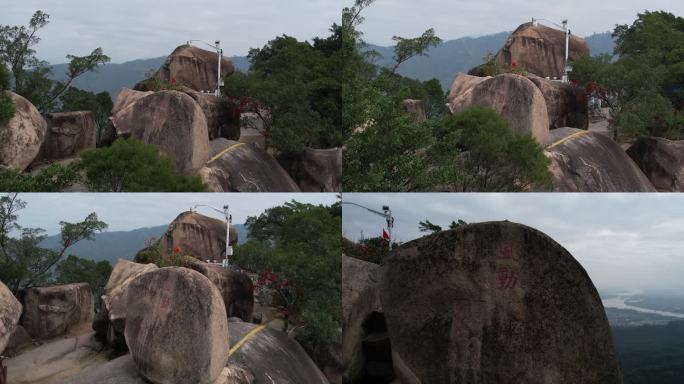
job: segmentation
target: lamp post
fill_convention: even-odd
[[[383,204],[382,211],[378,211],[359,204],[352,202],[342,202],[342,204],[352,205],[359,207],[379,216],[382,216],[386,220],[389,238],[389,244],[388,248],[390,252],[392,249],[392,229],[394,225],[394,218],[391,211],[390,207]]]
[[[214,92],[214,96],[220,96],[220,87],[224,85],[223,79],[221,77],[221,63],[223,54],[223,50],[220,46],[221,43],[219,39],[215,41],[214,45],[208,43],[201,40],[188,40],[187,43],[189,46],[193,42],[200,42],[216,50],[218,58],[217,86]]]
[[[230,227],[232,223],[232,216],[229,210],[229,205],[224,205],[222,210],[213,207],[208,205],[199,204],[192,207],[191,211],[193,211],[198,207],[206,207],[224,215],[227,224],[226,233],[225,257],[222,262],[222,266],[226,268],[230,268],[230,260],[233,255],[233,250],[230,244]]]

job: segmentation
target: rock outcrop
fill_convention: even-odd
[[[15,115],[4,125],[0,125],[0,167],[12,168],[20,170],[25,170],[34,160],[38,155],[45,139],[47,128],[47,123],[33,104],[23,97],[12,92],[5,92],[13,102],[15,107]]]
[[[302,192],[340,192],[342,187],[342,148],[317,149],[306,148],[300,155],[295,158],[289,167],[290,171],[289,173],[298,185]]]
[[[211,140],[222,137],[231,140],[239,140],[241,132],[240,129],[240,112],[225,98],[209,94],[192,91],[184,91],[197,102],[203,111],[207,122],[209,138]]]
[[[157,265],[136,263],[123,259],[119,259],[113,269],[105,288],[105,292],[102,297],[103,303],[103,310],[97,314],[93,322],[93,328],[98,338],[106,340],[109,345],[117,349],[124,350],[127,348],[125,341],[125,325],[127,313],[127,293],[130,283],[137,277],[141,275],[158,269]]]
[[[218,69],[218,58],[216,53],[198,48],[190,45],[181,45],[174,50],[167,58],[165,62],[155,75],[161,83],[188,87],[196,91],[205,92],[207,91],[212,92],[216,89]],[[221,77],[229,76],[233,73],[235,69],[231,59],[222,56],[221,67]],[[136,85],[136,89],[140,89],[144,88],[143,83]]]
[[[17,326],[22,313],[22,306],[18,300],[14,296],[7,286],[0,282],[0,356],[2,354]]]
[[[589,123],[587,101],[583,88],[567,83],[548,80],[534,75],[525,76],[532,81],[541,91],[545,99],[549,122],[549,129],[568,127],[583,129],[587,129]]]
[[[178,91],[160,91],[140,98],[136,101],[132,101],[112,116],[112,122],[117,131],[117,135],[130,136],[148,144],[156,145],[161,151],[174,160],[177,169],[182,172],[189,173],[195,172],[203,166],[209,158],[209,137],[207,121],[204,112],[200,106],[193,98],[186,94]],[[134,97],[123,95],[130,99]]]
[[[545,152],[551,161],[550,170],[552,174],[555,192],[654,192],[655,188],[639,168],[622,149],[619,145],[606,135],[572,128],[561,128],[551,131],[550,141],[554,143],[547,147]]]
[[[116,116],[120,112],[129,107],[139,100],[154,93],[155,92],[149,91],[139,91],[124,87],[120,91],[114,104],[111,113],[112,117]]]
[[[626,152],[652,183],[657,190],[663,192],[684,192],[684,140],[674,141],[663,138],[651,137],[642,137],[635,142]]]
[[[198,261],[189,265],[188,267],[199,272],[210,280],[219,290],[222,296],[228,318],[235,317],[247,322],[251,322],[253,317],[254,297],[254,289],[252,281],[246,274],[216,265],[213,265]]]
[[[265,327],[246,340],[230,357],[228,364],[229,370],[241,373],[242,377],[254,377],[253,383],[304,384],[328,384],[327,379],[299,344],[292,338],[285,333],[269,327]],[[231,321],[229,325],[230,345],[234,346],[250,332],[255,330],[256,325],[240,321]],[[248,383],[250,381],[237,381],[241,384]]]
[[[226,222],[194,212],[187,211],[178,215],[171,224],[159,241],[162,252],[166,254],[177,253],[184,255],[189,255],[201,260],[219,260],[223,259],[225,255],[226,233]],[[230,240],[231,245],[237,244],[238,239],[237,230],[234,225],[231,225]]]
[[[414,116],[415,120],[420,123],[427,121],[427,116],[425,108],[425,102],[422,100],[407,99],[402,101],[402,109],[408,114]]]
[[[96,137],[97,125],[91,111],[79,111],[77,112],[50,113],[45,115],[47,123],[47,134],[45,140],[43,151],[43,157],[48,160],[55,160],[62,159],[74,156],[84,150],[96,148]]]
[[[530,23],[524,23],[515,30],[508,38],[501,50],[496,54],[495,61],[499,66],[511,67],[514,62],[517,67],[542,77],[559,78],[563,76],[565,64],[565,56],[566,36],[564,31],[555,29],[542,25],[534,25]],[[576,60],[589,54],[589,47],[585,40],[572,34],[569,43],[569,61]]]
[[[411,241],[395,249],[382,267],[381,298],[392,346],[394,367],[401,382],[438,384],[445,383],[576,383],[599,384],[622,383],[621,371],[610,328],[598,293],[584,269],[563,247],[541,232],[522,225],[508,222],[489,222],[469,225]]]
[[[485,79],[480,81],[466,75],[460,74],[454,81],[448,101],[449,111],[454,114],[459,113],[472,106],[488,107],[494,109],[508,122],[511,129],[518,134],[528,134],[532,136],[541,144],[546,143],[548,137],[549,127],[548,113],[544,96],[537,86],[526,77],[514,74],[505,74]]]
[[[19,351],[32,345],[33,340],[23,326],[18,325],[14,331],[9,339],[3,353],[2,348],[2,344],[0,341],[0,355],[9,356],[9,357],[17,355]]]
[[[94,299],[89,283],[75,283],[73,284],[28,288],[24,298],[24,312],[22,320],[22,324],[28,333],[35,339],[47,339],[52,338],[85,328],[89,327],[92,322],[94,314]]]
[[[298,186],[280,165],[277,160],[266,151],[251,145],[220,138],[211,141],[211,158],[199,172],[204,182],[213,192],[299,192],[300,190]]]
[[[380,320],[382,309],[379,293],[379,265],[342,255],[342,294],[343,328],[342,355],[345,369],[343,379],[344,383],[366,382],[373,374],[372,369],[368,369],[374,362],[372,356],[367,356],[365,352],[370,352],[368,346],[377,345],[383,340],[389,348],[389,340],[385,329],[372,329],[376,319]]]
[[[228,359],[229,342],[228,323],[226,313],[221,294],[208,278],[191,269],[179,267],[166,267],[140,275],[130,283],[127,296],[127,313],[125,334],[132,358],[141,375],[156,384],[194,383],[201,384],[212,384],[223,370]]]

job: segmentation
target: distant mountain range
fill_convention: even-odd
[[[144,248],[146,240],[151,237],[159,238],[167,229],[169,225],[161,225],[159,226],[141,228],[129,231],[117,231],[100,233],[95,236],[94,240],[85,240],[77,243],[68,249],[67,253],[83,258],[97,261],[108,260],[113,266],[120,257],[131,261],[140,249]],[[39,244],[44,248],[59,249],[60,237],[58,235],[48,237]],[[241,244],[245,242],[248,236],[246,227],[242,224],[236,224],[238,235],[238,243]]]
[[[437,78],[445,90],[449,88],[456,73],[465,72],[483,63],[483,58],[489,53],[496,53],[503,45],[510,32],[502,32],[495,34],[477,37],[467,37],[446,41],[439,46],[431,49],[428,56],[416,57],[402,64],[398,72],[402,75],[424,81]],[[147,73],[159,69],[167,57],[148,58],[116,64],[108,64],[99,68],[97,72],[87,73],[75,80],[73,85],[78,88],[93,92],[109,92],[115,100],[122,87],[132,87],[138,82],[146,78]],[[614,44],[610,32],[590,35],[587,39],[592,55],[613,52]],[[375,49],[382,57],[375,63],[384,66],[391,66],[394,47],[386,47],[371,44],[367,49]],[[232,60],[237,70],[245,72],[249,67],[249,62],[245,56],[233,56]],[[69,64],[59,64],[52,67],[53,79],[63,80]]]
[[[158,57],[156,58],[134,60],[122,63],[108,64],[102,66],[98,68],[97,72],[90,72],[83,75],[76,79],[73,84],[77,88],[97,93],[105,91],[109,93],[115,101],[118,94],[123,87],[131,88],[140,81],[145,79],[148,73],[158,70],[162,65],[167,57]],[[68,68],[68,64],[52,65],[52,78],[60,81],[65,79]],[[242,71],[247,71],[249,67],[249,63],[247,57],[236,56],[231,58],[237,70]]]
[[[449,89],[456,74],[460,72],[466,73],[473,68],[484,63],[484,59],[489,53],[496,54],[503,46],[510,32],[502,32],[496,34],[477,37],[467,37],[446,41],[442,44],[429,50],[427,56],[414,57],[401,65],[398,72],[404,76],[424,81],[437,78],[445,91]],[[586,38],[592,55],[607,53],[612,53],[615,45],[610,32],[594,34]],[[374,64],[390,67],[393,63],[393,47],[386,47],[369,44],[368,48],[376,51],[383,57]]]

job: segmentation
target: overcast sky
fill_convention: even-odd
[[[233,223],[244,223],[247,216],[257,216],[267,209],[294,200],[304,203],[331,205],[336,201],[337,195],[333,193],[326,194],[320,193],[313,194],[301,193],[228,193],[224,194],[212,193],[90,193],[86,194],[74,193],[52,193],[35,194],[25,193],[18,196],[27,203],[27,207],[19,213],[19,224],[25,227],[37,227],[45,229],[50,235],[59,233],[59,221],[76,222],[82,221],[90,212],[96,212],[101,220],[110,225],[108,231],[122,231],[168,224],[179,214],[197,204],[209,205],[220,209],[228,203],[233,217]],[[197,212],[220,219],[223,215],[205,207],[200,207]]]
[[[40,9],[49,14],[51,22],[40,34],[42,41],[37,47],[38,56],[54,64],[65,62],[66,53],[84,55],[99,46],[116,62],[169,55],[175,47],[194,38],[212,43],[218,39],[222,41],[225,56],[246,55],[249,49],[261,47],[274,38],[284,33],[302,40],[318,36],[327,36],[328,30],[333,23],[340,23],[343,2],[339,0],[253,0],[249,1],[225,0],[122,0],[110,1],[88,0],[1,0],[0,5],[0,25],[26,25],[34,11]]]
[[[462,219],[469,223],[498,220],[507,220],[527,225],[542,231],[566,248],[586,269],[596,286],[601,290],[684,291],[684,194],[444,194],[359,194],[345,193],[342,201],[358,203],[380,211],[383,205],[389,205],[395,218],[395,239],[404,242],[426,235],[418,231],[418,222],[427,219],[446,228],[452,220]],[[346,237],[358,240],[362,234],[366,237],[379,236],[385,223],[383,218],[355,206],[343,205],[343,232]]]
[[[647,10],[664,10],[684,17],[684,0],[604,0],[600,1],[590,0],[520,0],[516,1],[506,0],[420,0],[378,0],[364,12],[365,21],[360,28],[364,33],[365,40],[371,43],[386,45],[392,45],[392,36],[414,37],[431,27],[435,29],[437,35],[446,40],[468,36],[477,36],[513,30],[533,17],[540,19],[547,19],[558,24],[564,19],[568,19],[571,30],[577,35],[586,36],[596,32],[612,31],[616,24],[631,24],[636,18],[637,13]],[[351,4],[351,0],[345,1]]]

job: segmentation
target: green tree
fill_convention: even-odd
[[[598,98],[602,104],[610,109],[610,127],[616,140],[625,140],[644,135],[658,136],[679,139],[684,137],[684,121],[681,111],[684,105],[684,19],[665,12],[646,12],[639,15],[632,25],[617,25],[613,34],[616,40],[615,56],[605,55],[594,57],[586,57],[573,63],[572,79],[585,86],[588,95]]]
[[[113,102],[109,93],[105,92],[95,93],[82,90],[75,87],[70,87],[64,93],[61,98],[62,104],[61,110],[64,112],[77,111],[92,111],[97,127],[97,142],[100,143],[107,130],[110,129],[110,122],[109,118],[113,106]]]
[[[312,43],[307,41],[301,42],[292,37],[284,35],[268,42],[263,48],[250,50],[248,57],[251,64],[249,72],[245,74],[236,73],[226,79],[222,92],[233,101],[242,112],[255,112],[263,123],[268,145],[282,155],[286,156],[300,152],[306,147],[327,148],[341,145],[341,117],[340,62],[339,55],[340,37],[334,33],[326,39],[315,38]]]
[[[0,25],[0,65],[9,67],[14,81],[14,91],[28,99],[42,112],[49,112],[58,107],[60,97],[71,85],[75,79],[85,73],[96,70],[98,66],[108,63],[111,59],[98,47],[86,56],[66,55],[69,64],[65,82],[59,82],[48,79],[51,71],[48,63],[37,58],[36,53],[33,47],[41,41],[37,33],[48,24],[50,16],[39,10],[34,13],[27,26],[10,26]]]
[[[60,222],[61,234],[60,249],[56,250],[43,248],[38,245],[46,237],[42,228],[23,228],[17,223],[18,212],[26,207],[26,203],[19,199],[17,194],[11,194],[0,197],[0,279],[15,293],[32,286],[51,281],[53,268],[61,259],[69,247],[84,239],[92,239],[96,232],[100,232],[107,228],[107,224],[99,220],[96,213],[89,214],[84,221],[76,223]],[[15,230],[21,234],[17,237],[10,236]]]
[[[424,220],[426,221],[419,221],[419,227],[418,225],[420,232],[426,232],[435,233],[440,232],[442,231],[442,227],[433,223],[428,219]]]
[[[133,138],[125,139],[120,138],[111,147],[86,151],[81,154],[80,166],[84,172],[87,185],[91,191],[104,192],[143,192],[156,191],[179,192],[198,192],[207,190],[199,176],[190,176],[179,173],[170,159],[162,155],[155,146],[145,144]]]
[[[473,107],[457,115],[445,117],[434,126],[435,143],[427,152],[427,168],[417,183],[422,190],[433,190],[437,188],[447,191],[458,191],[462,192],[477,191],[507,192],[548,189],[551,185],[551,176],[548,170],[549,161],[543,153],[543,149],[531,136],[516,134],[510,129],[506,121],[490,108]]]
[[[76,164],[65,165],[54,163],[36,174],[22,172],[14,169],[0,170],[0,191],[7,192],[58,192],[63,191],[82,179]]]
[[[112,271],[112,267],[109,261],[105,260],[97,262],[96,261],[77,257],[78,256],[70,255],[57,265],[57,277],[56,281],[61,284],[80,283],[85,282],[89,284],[93,292],[95,299],[96,307],[100,308],[101,302],[101,297],[104,293],[104,289],[107,282]]]
[[[0,127],[6,123],[13,117],[15,112],[15,107],[12,99],[4,92],[10,89],[10,77],[6,67],[1,61],[0,64]]]
[[[424,32],[421,36],[414,38],[403,38],[398,36],[394,36],[393,39],[396,43],[394,50],[394,56],[395,64],[392,69],[392,72],[395,73],[401,64],[416,56],[427,56],[428,48],[437,46],[442,43],[441,39],[435,35],[434,29],[430,28]]]
[[[259,216],[247,218],[246,225],[250,233],[249,240],[244,244],[236,247],[235,258],[237,264],[241,267],[257,271],[277,282],[280,287],[276,287],[284,297],[288,307],[289,321],[298,339],[310,350],[324,344],[339,343],[341,336],[341,273],[340,254],[341,210],[339,204],[327,207],[300,203],[293,201],[280,206],[268,209]]]

